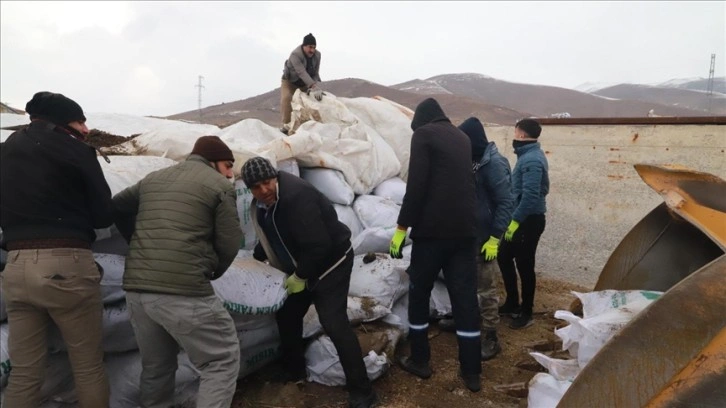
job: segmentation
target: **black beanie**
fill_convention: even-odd
[[[278,176],[278,172],[272,165],[268,159],[261,157],[255,157],[244,163],[241,173],[243,181],[248,188],[252,188],[258,182],[277,177]]]
[[[472,154],[472,160],[479,160],[482,156],[488,144],[488,140],[482,123],[475,117],[470,117],[463,122],[458,128],[468,136],[471,142]]]
[[[528,136],[535,139],[539,137],[541,133],[541,126],[536,120],[532,119],[522,119],[516,123],[515,128],[518,128],[525,132]]]
[[[30,101],[26,103],[25,111],[30,115],[30,119],[42,119],[47,120],[59,126],[64,126],[69,123],[77,121],[83,123],[87,120],[79,104],[61,94],[44,91],[36,93]]]
[[[316,40],[312,33],[310,33],[304,37],[302,46],[310,45],[312,45],[316,46]]]
[[[217,136],[201,136],[196,141],[191,154],[196,154],[201,156],[211,162],[222,161],[234,161],[234,157],[232,152],[228,146]]]

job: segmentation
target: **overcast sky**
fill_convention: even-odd
[[[694,2],[413,2],[167,2],[39,2],[1,1],[0,6],[0,100],[22,109],[35,92],[45,90],[62,93],[79,102],[85,111],[165,116],[198,108],[198,75],[203,75],[202,106],[208,106],[252,97],[279,88],[283,62],[309,31],[315,35],[322,57],[321,76],[323,81],[352,77],[387,85],[443,74],[473,72],[508,81],[573,88],[585,82],[613,84],[622,82],[650,84],[681,78],[708,77],[711,54],[716,53],[716,76],[725,76],[726,32],[726,1]]]

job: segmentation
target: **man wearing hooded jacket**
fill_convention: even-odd
[[[450,122],[436,100],[429,98],[420,103],[416,109],[411,125],[413,130],[407,187],[398,219],[398,225],[391,242],[390,253],[393,258],[400,258],[408,226],[412,228],[411,235],[413,242],[409,271],[410,279],[409,302],[409,336],[411,355],[400,360],[403,369],[425,379],[431,376],[428,328],[430,295],[435,279],[442,270],[451,299],[459,350],[460,374],[467,388],[474,392],[480,391],[481,353],[479,317],[476,293],[475,210],[476,201],[473,175],[471,169],[471,145],[468,137]]]
[[[354,258],[350,240],[351,233],[347,226],[339,221],[332,203],[311,184],[292,174],[276,170],[268,160],[262,157],[253,157],[242,166],[242,179],[255,197],[250,204],[253,224],[259,241],[254,250],[254,258],[260,261],[268,261],[270,265],[288,274],[285,284],[289,295],[276,315],[281,343],[282,359],[286,380],[295,382],[304,380],[306,376],[303,336],[303,318],[311,304],[315,305],[321,324],[337,351],[346,378],[350,408],[369,408],[377,405],[378,397],[372,389],[362,357],[361,347],[347,317],[347,299]]]
[[[488,141],[483,125],[476,117],[469,117],[458,128],[468,135],[472,146],[472,170],[475,176],[475,184],[477,200],[476,214],[477,218],[477,248],[480,248],[480,256],[477,257],[479,305],[482,319],[481,326],[484,333],[481,355],[483,360],[489,360],[501,351],[496,330],[499,320],[496,277],[499,273],[496,260],[500,240],[511,218],[514,202],[511,192],[511,168],[507,159],[500,154],[495,143]],[[443,330],[454,330],[453,319],[442,319],[438,326]]]

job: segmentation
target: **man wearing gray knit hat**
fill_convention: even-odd
[[[377,404],[377,396],[373,390],[362,358],[361,347],[347,317],[347,298],[354,258],[350,239],[351,233],[347,226],[339,221],[332,203],[308,182],[290,173],[276,170],[268,159],[256,157],[247,161],[242,168],[242,179],[253,195],[250,211],[258,242],[254,250],[255,259],[265,261],[288,275],[285,285],[289,295],[276,317],[281,340],[282,362],[284,370],[283,381],[299,382],[306,378],[303,336],[303,318],[311,304],[315,305],[323,329],[330,337],[338,353],[346,378],[349,395],[349,406],[353,408],[369,408]]]

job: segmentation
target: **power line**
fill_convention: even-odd
[[[202,84],[202,80],[205,78],[199,74],[198,79],[198,84],[194,86],[198,88],[198,107],[199,119],[201,123],[202,117],[202,90],[204,87]]]
[[[708,109],[709,113],[711,112],[713,96],[714,79],[715,69],[715,60],[716,54],[711,54],[711,58],[709,75],[707,89],[708,105]]]

